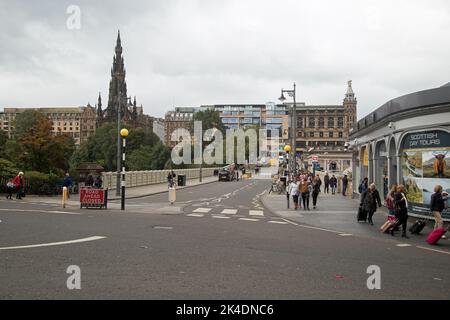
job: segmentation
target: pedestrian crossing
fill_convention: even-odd
[[[208,217],[219,220],[227,220],[234,219],[245,222],[254,223],[264,221],[264,222],[276,225],[285,225],[290,224],[279,217],[266,217],[264,210],[256,210],[248,208],[231,208],[209,207],[201,207],[199,208],[185,208],[185,216],[195,218],[203,218]]]

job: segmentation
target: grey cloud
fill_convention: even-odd
[[[0,27],[5,31],[0,34],[0,107],[9,106],[79,105],[95,101],[99,90],[106,98],[117,30],[121,30],[130,97],[136,95],[147,113],[160,116],[174,105],[194,105],[220,103],[263,103],[277,98],[281,87],[288,88],[294,80],[298,85],[301,100],[311,104],[338,104],[342,102],[347,80],[352,79],[359,102],[359,117],[398,95],[438,86],[448,82],[450,45],[446,39],[450,38],[450,4],[444,0],[434,0],[431,7],[424,1],[309,1],[236,1],[199,0],[151,1],[11,1],[1,0]],[[71,31],[66,28],[66,8],[73,3],[81,8],[82,30]]]

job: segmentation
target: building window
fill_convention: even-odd
[[[329,133],[329,138],[333,138],[333,133],[331,130]]]
[[[313,138],[314,138],[314,132],[310,132],[310,137]]]
[[[334,128],[334,119],[333,117],[329,117],[328,120],[328,128]]]
[[[297,120],[297,128],[303,128],[303,119],[302,117],[298,117]]]
[[[324,117],[319,117],[319,128],[324,128]]]
[[[314,128],[315,126],[315,121],[314,117],[309,117],[309,125],[308,123],[309,128]]]
[[[343,132],[339,132],[339,138],[343,138]]]
[[[344,119],[343,117],[339,117],[338,120],[338,128],[343,128],[344,126]]]
[[[324,136],[323,132],[320,132],[319,135],[320,138],[323,138]]]

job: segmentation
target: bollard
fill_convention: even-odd
[[[65,208],[66,206],[67,199],[68,189],[67,187],[63,187],[62,198],[62,207]]]
[[[168,194],[170,205],[173,205],[176,200],[176,190],[175,186],[173,187],[169,187],[169,194]]]

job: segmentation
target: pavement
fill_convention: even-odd
[[[394,238],[389,234],[380,233],[380,228],[387,220],[387,209],[383,207],[378,209],[373,218],[374,226],[364,222],[357,222],[356,218],[359,205],[359,199],[353,199],[349,196],[326,194],[320,193],[318,200],[317,208],[313,209],[311,197],[310,202],[310,211],[302,209],[294,210],[292,199],[290,201],[290,209],[287,209],[287,200],[286,195],[280,195],[272,193],[264,195],[261,199],[265,207],[273,213],[297,223],[322,228],[337,233],[369,238],[374,238],[410,244],[427,247],[431,250],[440,250],[450,253],[450,239],[441,239],[437,246],[429,246],[426,240],[429,233],[431,233],[434,227],[434,219],[427,222],[427,225],[419,235],[407,233],[409,239],[401,238],[401,231],[396,232]],[[408,221],[408,228],[418,219],[411,216]]]
[[[450,296],[450,257],[444,244],[431,248],[424,243],[424,249],[379,233],[375,227],[348,221],[344,211],[352,211],[353,200],[321,197],[315,218],[308,215],[288,217],[280,211],[263,206],[267,199],[277,202],[278,197],[266,197],[271,181],[256,178],[237,182],[221,182],[199,185],[177,191],[177,202],[173,205],[168,204],[166,192],[127,200],[127,211],[120,211],[117,203],[113,203],[105,210],[87,209],[71,206],[62,209],[58,203],[31,200],[13,201],[0,200],[0,299],[194,299],[198,300],[309,299],[433,299],[448,300]],[[370,290],[367,285],[370,275],[367,270],[373,266],[380,267],[381,286],[379,290]],[[80,289],[70,290],[66,283],[71,279],[70,266],[78,266],[80,270]],[[378,213],[375,222],[380,223],[383,217]],[[327,205],[335,212],[328,213]]]

